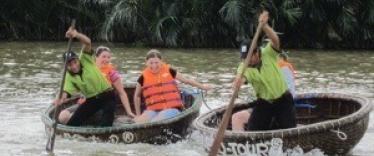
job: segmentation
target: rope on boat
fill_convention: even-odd
[[[212,109],[210,106],[209,107],[206,101],[206,97],[205,99],[206,96],[203,94],[207,94],[207,91],[203,91],[202,89],[198,89],[198,92],[201,92],[201,96],[203,103],[205,106],[206,107],[209,109],[210,112]],[[196,80],[199,80],[199,75],[197,72],[196,76]]]
[[[204,106],[205,104],[205,108],[206,106],[209,110],[210,111],[213,109],[207,104],[206,100],[205,96],[206,98],[205,94],[207,94],[207,91],[203,91],[202,89],[199,89],[201,93],[201,96]]]
[[[331,129],[330,132],[335,133],[336,133],[337,137],[341,140],[343,141],[347,140],[347,134],[341,131],[339,130],[341,129],[333,130],[335,129]]]

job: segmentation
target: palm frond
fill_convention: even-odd
[[[238,25],[241,24],[242,13],[242,9],[244,6],[242,2],[238,0],[229,0],[231,1],[227,1],[224,5],[219,11],[220,16],[222,17],[225,22],[232,26]]]
[[[341,30],[345,35],[349,34],[353,34],[357,25],[357,21],[355,17],[354,18],[354,13],[352,9],[352,8],[347,7],[343,7],[342,10],[341,14],[337,17],[337,21],[336,22],[339,27]]]
[[[286,21],[287,19],[287,21],[291,26],[297,23],[298,19],[303,15],[301,10],[302,9],[298,7],[293,0],[285,0],[281,6],[280,8],[281,16],[283,16]]]

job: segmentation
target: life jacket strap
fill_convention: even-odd
[[[176,85],[177,84],[174,80],[172,81],[166,82],[154,84],[152,85],[143,86],[142,88],[143,90],[144,91],[150,88],[155,87],[160,87],[166,85]]]
[[[151,94],[150,94],[146,96],[143,97],[146,99],[147,99],[153,96],[161,95],[165,94],[174,93],[179,93],[178,90],[171,90],[169,91],[164,91],[158,92]]]
[[[161,100],[150,103],[147,104],[147,106],[156,105],[154,104],[164,103],[176,101],[181,101],[181,99],[179,98],[173,98],[175,99],[170,99],[166,100],[166,99]]]

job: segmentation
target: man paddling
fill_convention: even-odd
[[[271,41],[263,48],[255,48],[251,56],[249,67],[245,67],[244,78],[239,74],[236,76],[234,84],[241,85],[245,80],[252,85],[256,94],[257,100],[255,100],[253,110],[251,113],[247,110],[243,110],[232,115],[232,126],[234,130],[267,130],[275,128],[271,124],[274,119],[280,129],[295,127],[296,126],[294,102],[293,98],[288,89],[281,71],[277,64],[278,62],[278,54],[280,51],[280,43],[279,38],[273,29],[269,26],[268,22],[269,16],[266,10],[259,15],[259,23],[263,25],[262,30]],[[238,68],[239,72],[243,67],[243,63],[241,63]]]
[[[91,42],[89,38],[72,27],[70,27],[66,33],[66,38],[76,38],[82,43],[83,47],[80,56],[71,51],[64,53],[63,59],[67,61],[67,71],[65,79],[64,90],[63,95],[61,99],[56,99],[54,102],[55,105],[61,105],[64,100],[69,96],[79,93],[83,94],[87,98],[84,100],[79,100],[81,101],[79,106],[67,123],[67,125],[76,126],[80,126],[93,115],[100,110],[104,110],[103,111],[100,121],[99,126],[112,126],[114,115],[115,103],[113,99],[115,99],[115,95],[111,86],[96,65],[91,47]]]

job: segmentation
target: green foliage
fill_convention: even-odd
[[[0,39],[13,40],[64,40],[64,33],[68,26],[71,18],[77,18],[79,29],[95,40],[102,40],[137,44],[139,43],[151,46],[180,47],[235,47],[244,39],[252,37],[257,23],[257,15],[262,8],[269,9],[272,18],[270,23],[280,35],[283,46],[297,48],[374,48],[374,0],[358,0],[354,1],[344,0],[260,0],[77,0],[35,0],[31,1],[21,0],[3,0],[0,10]]]

